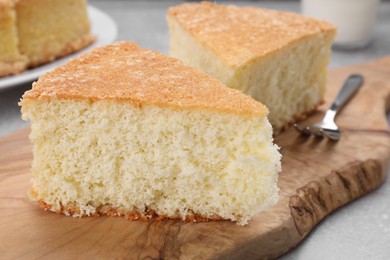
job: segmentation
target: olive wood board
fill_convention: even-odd
[[[303,123],[307,124],[319,120],[347,77],[351,73],[362,73],[365,78],[364,84],[350,103],[341,111],[336,120],[343,133],[339,142],[311,137],[302,137],[292,127],[276,137],[276,142],[281,148],[282,158],[282,171],[279,176],[280,200],[274,207],[253,217],[247,226],[240,226],[228,221],[215,221],[200,223],[187,223],[176,220],[152,221],[130,221],[120,217],[99,217],[73,218],[42,210],[37,203],[30,201],[27,196],[31,177],[32,147],[28,139],[29,130],[25,129],[0,139],[0,259],[71,259],[75,258],[122,259],[257,259],[276,258],[298,245],[320,220],[336,209],[377,188],[385,181],[390,155],[390,135],[385,112],[390,108],[390,56],[365,64],[330,70],[328,76],[327,91],[324,104]]]

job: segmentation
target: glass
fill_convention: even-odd
[[[335,25],[337,28],[337,32],[333,47],[347,49],[354,49],[366,47],[371,43],[373,36],[373,31],[378,7],[380,0],[302,0],[302,13],[305,15],[314,17],[328,21]]]

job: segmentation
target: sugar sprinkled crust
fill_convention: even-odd
[[[318,20],[296,14],[266,9],[247,7],[225,6],[207,2],[203,2],[199,4],[193,3],[184,4],[170,8],[168,12],[169,17],[177,20],[184,29],[223,59],[228,64],[232,67],[238,67],[249,62],[253,62],[259,58],[272,53],[296,41],[309,36],[322,33],[326,31],[335,31],[335,27],[327,22]]]
[[[269,113],[267,108],[260,103],[236,90],[225,87],[221,82],[212,78],[205,73],[185,65],[179,61],[150,50],[141,48],[130,42],[119,42],[111,45],[96,49],[44,75],[33,85],[33,89],[25,93],[24,100],[43,98],[72,99],[104,100],[127,101],[137,106],[150,105],[165,106],[173,108],[197,109],[197,108],[237,114],[265,116]]]

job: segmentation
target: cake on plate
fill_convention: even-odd
[[[0,76],[3,76],[17,73],[27,68],[46,63],[79,50],[85,47],[94,41],[95,37],[90,34],[90,27],[85,0],[0,0]]]
[[[167,19],[171,35],[170,44],[170,54],[187,64],[205,71],[231,88],[238,89],[260,101],[268,107],[270,111],[269,119],[276,132],[281,130],[317,107],[323,99],[325,90],[326,70],[330,55],[330,49],[335,33],[335,27],[326,22],[296,14],[272,10],[248,7],[224,6],[206,2],[200,3],[186,3],[169,9]]]
[[[34,66],[51,61],[81,49],[91,43],[95,39],[90,33],[90,26],[87,13],[86,4],[86,0],[18,0],[16,3],[16,9],[17,17],[16,21],[20,43],[19,46],[21,53],[27,56],[29,60],[29,66]]]
[[[92,51],[40,77],[31,90],[25,93],[21,102],[23,119],[31,121],[31,140],[33,144],[34,161],[32,166],[33,182],[31,196],[45,208],[55,212],[76,216],[105,215],[125,216],[130,219],[180,219],[189,221],[232,220],[243,226],[255,214],[268,208],[278,201],[277,177],[281,167],[278,147],[273,144],[272,128],[267,119],[268,110],[265,106],[239,91],[224,86],[221,82],[198,70],[190,67],[175,59],[138,46],[130,42],[119,42]]]

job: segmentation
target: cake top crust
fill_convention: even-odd
[[[297,14],[266,9],[250,7],[225,6],[203,1],[202,3],[188,3],[169,8],[168,18],[174,18],[187,31],[202,44],[210,49],[225,62],[234,68],[238,67],[247,63],[254,59],[264,56],[280,49],[298,40],[308,36],[318,34],[329,31],[335,34],[335,27],[330,23],[301,15]]]
[[[37,82],[33,84],[33,88],[24,94],[22,103],[30,99],[40,99],[44,98],[57,99],[112,100],[119,102],[129,102],[138,107],[146,105],[156,105],[162,107],[168,107],[176,109],[200,109],[231,113],[264,116],[268,115],[268,109],[262,104],[237,90],[228,88],[219,81],[212,78],[207,74],[196,69],[190,67],[175,59],[151,50],[142,48],[131,42],[118,42],[110,45],[95,49],[91,52],[83,55],[41,76]]]

